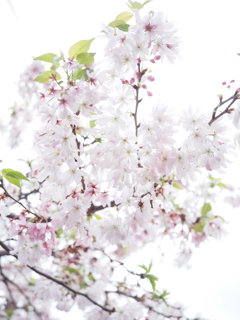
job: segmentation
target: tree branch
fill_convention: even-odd
[[[234,95],[224,101],[220,100],[220,102],[218,106],[214,108],[212,116],[212,118],[209,122],[209,124],[210,127],[212,123],[225,114],[229,113],[229,109],[238,98],[239,91],[237,90]],[[218,109],[218,108],[227,102],[229,101],[232,100],[231,102],[226,109],[217,116],[216,117],[216,113]]]
[[[88,295],[78,291],[70,287],[64,282],[53,277],[39,270],[34,267],[27,265],[27,267],[36,273],[58,284],[65,288],[76,295],[80,295],[84,297],[92,303],[100,308],[105,311],[111,313],[115,312],[115,309],[110,309],[99,304],[88,296]],[[1,241],[0,240],[0,244],[9,254],[11,250],[9,249],[7,245],[6,245]],[[18,259],[17,255],[11,255],[13,256],[17,259]]]

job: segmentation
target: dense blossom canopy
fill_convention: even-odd
[[[9,169],[2,170],[0,205],[1,221],[1,275],[0,290],[5,293],[0,303],[6,308],[0,314],[13,320],[28,319],[56,319],[51,314],[49,301],[53,302],[59,310],[69,311],[75,304],[84,312],[84,318],[89,320],[132,319],[140,320],[185,319],[182,305],[172,305],[166,301],[167,291],[158,289],[157,277],[151,274],[151,265],[136,266],[137,271],[128,269],[124,261],[131,253],[139,250],[152,241],[160,245],[164,238],[174,240],[179,249],[174,262],[180,266],[186,265],[191,257],[192,251],[209,237],[220,239],[226,232],[224,226],[226,222],[214,212],[213,205],[219,192],[228,192],[228,187],[215,177],[213,172],[222,172],[229,165],[235,146],[240,144],[240,134],[232,131],[231,127],[240,128],[240,108],[238,90],[226,101],[220,95],[218,106],[207,115],[190,108],[177,115],[162,102],[153,103],[151,86],[157,76],[154,72],[155,65],[165,61],[174,62],[179,55],[180,42],[175,24],[167,20],[163,13],[150,11],[145,17],[141,15],[140,4],[130,2],[133,14],[129,12],[122,13],[112,23],[103,26],[103,30],[98,39],[106,42],[104,59],[100,60],[89,51],[93,39],[80,41],[70,48],[68,58],[63,54],[47,54],[36,58],[20,77],[19,92],[22,102],[14,106],[8,126],[10,147],[15,147],[21,143],[21,134],[27,122],[38,119],[34,137],[34,147],[37,155],[35,161],[26,161],[30,171],[24,176],[17,171]],[[115,271],[122,267],[123,278],[115,281]],[[236,206],[240,201],[228,195],[227,200]],[[135,20],[131,25],[126,23],[133,15]],[[142,285],[144,279],[148,280],[150,286]]]

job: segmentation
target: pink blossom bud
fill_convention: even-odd
[[[235,80],[231,80],[230,83],[236,82],[235,81]]]
[[[168,44],[167,43],[167,47],[170,49],[174,48],[173,47],[172,45]]]
[[[140,63],[142,62],[141,58],[137,58],[137,62]]]
[[[128,80],[121,79],[122,84],[124,84],[128,83]]]
[[[230,85],[228,85],[227,88],[230,88]]]
[[[226,82],[222,82],[222,85],[226,85]]]
[[[133,84],[135,81],[135,79],[133,78],[130,79],[130,84]]]
[[[135,73],[138,78],[140,77],[140,73],[138,72]]]
[[[240,88],[238,88],[237,90],[239,93],[240,89]]]
[[[153,63],[155,63],[155,60],[153,59],[149,60]]]
[[[150,98],[153,94],[149,91],[148,90],[147,94]]]
[[[154,77],[150,75],[150,76],[147,77],[148,80],[152,82],[156,79]]]
[[[148,88],[147,87],[147,85],[143,84],[142,87],[144,89]]]
[[[159,55],[158,55],[153,58],[156,60],[160,60],[161,56]]]

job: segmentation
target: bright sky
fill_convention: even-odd
[[[158,86],[157,91],[161,99],[175,109],[183,108],[191,105],[204,111],[211,110],[218,103],[216,94],[221,93],[221,82],[233,80],[240,88],[240,58],[236,55],[240,50],[239,32],[240,24],[238,5],[240,1],[234,0],[203,0],[199,1],[187,0],[155,0],[152,4],[148,4],[145,11],[162,11],[168,15],[168,19],[176,21],[179,27],[179,34],[182,39],[181,58],[173,65],[166,63],[158,66],[154,75],[158,80]],[[67,52],[69,47],[77,41],[93,38],[100,31],[102,22],[109,23],[121,12],[128,10],[124,0],[12,0],[0,0],[1,53],[1,75],[0,80],[2,117],[6,119],[7,109],[14,103],[15,95],[13,84],[18,80],[18,75],[31,60],[31,57],[50,52],[57,53],[61,50]],[[240,320],[240,260],[239,249],[240,237],[239,233],[240,217],[239,209],[234,211],[228,211],[230,207],[220,206],[219,215],[223,213],[229,217],[229,236],[220,242],[212,241],[197,251],[192,261],[192,268],[188,270],[177,270],[166,264],[160,268],[160,279],[172,293],[173,299],[177,299],[188,306],[192,316],[196,310],[212,320]],[[234,169],[230,170],[224,179],[229,182],[237,183],[239,179],[239,171],[236,164]],[[11,163],[13,157],[6,151],[0,158],[7,158]],[[70,319],[67,315],[61,319]],[[17,153],[17,158],[24,157]],[[231,91],[225,95],[230,97]],[[98,50],[93,44],[92,49]]]

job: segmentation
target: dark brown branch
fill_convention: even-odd
[[[223,102],[220,98],[220,102],[218,106],[214,108],[212,116],[212,119],[208,122],[209,126],[211,126],[211,124],[225,114],[228,114],[230,108],[237,99],[238,101],[238,97],[239,91],[237,90],[234,95],[224,101]],[[219,107],[228,102],[230,101],[232,101],[231,102],[224,111],[223,111],[217,116],[216,117],[216,113]]]
[[[11,255],[10,254],[10,253],[6,251],[0,251],[0,257],[5,256]]]
[[[89,216],[93,214],[98,211],[100,211],[104,209],[109,208],[109,206],[105,206],[105,207],[101,205],[97,206],[92,203],[91,202],[91,206],[88,208],[87,212],[87,216]],[[110,203],[110,207],[114,207],[119,205],[120,204],[116,204],[115,201],[111,201]]]
[[[29,195],[30,196],[32,194],[39,193],[39,191],[40,187],[39,189],[35,189],[27,193],[21,193],[20,198],[19,196],[19,200],[25,199],[26,201]]]

